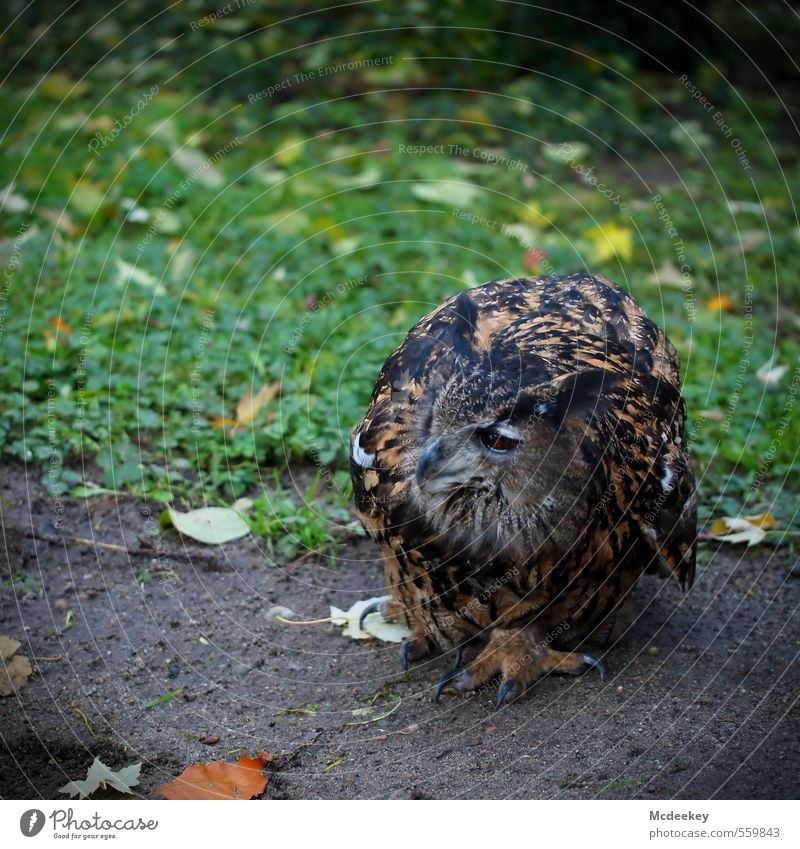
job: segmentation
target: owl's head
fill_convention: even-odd
[[[603,369],[583,369],[519,391],[497,404],[501,392],[482,394],[475,391],[479,376],[454,378],[425,413],[416,461],[414,494],[418,509],[439,532],[459,536],[463,545],[496,549],[498,541],[530,547],[535,526],[549,527],[565,511],[591,508],[590,492],[581,493],[592,478],[593,459],[585,449],[592,443],[586,438],[591,425],[610,408],[609,393],[622,381],[619,374]]]

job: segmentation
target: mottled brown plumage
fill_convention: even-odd
[[[474,641],[487,644],[463,670],[459,649],[455,668],[440,680],[436,696],[451,679],[461,689],[473,689],[498,676],[501,682],[498,702],[550,671],[575,674],[603,664],[593,655],[564,650],[590,643],[608,644],[625,627],[621,612],[638,577],[647,570],[675,576],[684,587],[692,582],[695,565],[696,512],[693,477],[684,442],[684,410],[675,349],[629,294],[599,276],[574,276],[494,281],[452,297],[418,323],[381,370],[366,417],[353,429],[351,465],[358,515],[381,549],[391,600],[382,611],[386,617],[404,619],[413,631],[403,650],[405,661]]]

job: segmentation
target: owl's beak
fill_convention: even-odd
[[[418,462],[416,470],[416,482],[420,486],[429,475],[432,469],[434,469],[442,458],[441,445],[441,436],[427,446],[422,453]]]

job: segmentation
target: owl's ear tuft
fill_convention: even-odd
[[[577,416],[589,421],[605,413],[611,406],[610,392],[623,382],[623,375],[604,369],[589,369],[561,376],[545,384],[541,384],[519,395],[509,418],[517,421],[534,417],[552,422],[559,425],[569,416]]]

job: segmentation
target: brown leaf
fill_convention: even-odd
[[[17,692],[26,686],[28,679],[32,673],[32,669],[28,658],[20,655],[16,655],[10,660],[5,662],[0,669],[0,696],[9,696]]]
[[[59,332],[63,332],[70,336],[74,335],[74,331],[70,325],[58,316],[50,317],[50,322]]]
[[[240,426],[252,423],[262,408],[277,395],[280,387],[280,382],[275,382],[271,384],[264,384],[255,396],[253,397],[249,387],[237,407],[236,416],[236,424]]]
[[[271,761],[271,756],[264,752],[259,752],[257,757],[252,758],[245,754],[240,756],[238,763],[216,762],[190,765],[172,782],[164,784],[157,788],[156,792],[169,800],[190,799],[216,800],[221,799],[247,800],[264,792],[268,780],[262,771],[265,764]]]
[[[12,657],[21,645],[19,641],[12,637],[0,635],[0,658],[6,660]]]
[[[224,429],[236,427],[236,423],[233,419],[226,417],[213,416],[211,420],[211,426],[215,429]]]
[[[735,312],[735,305],[731,298],[726,294],[721,294],[707,300],[705,305],[708,310],[718,312]]]

